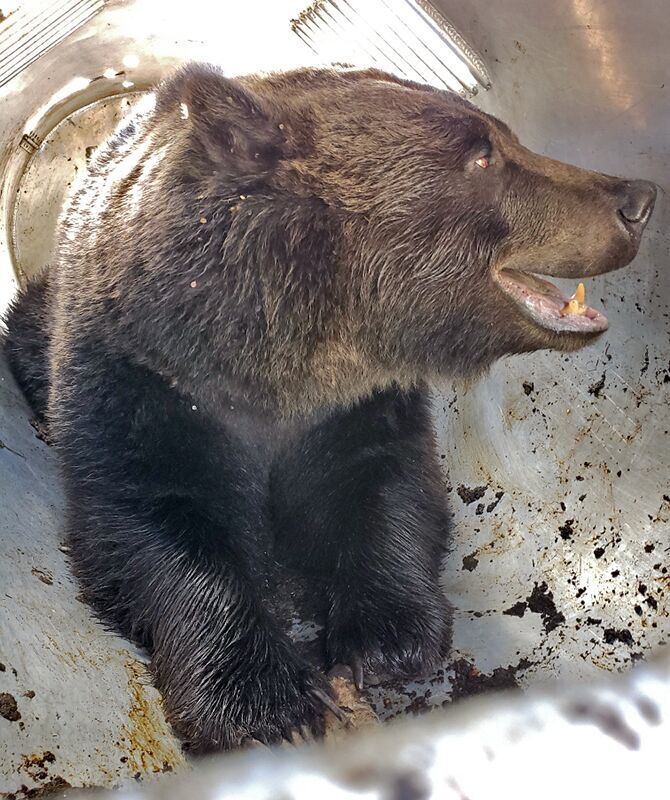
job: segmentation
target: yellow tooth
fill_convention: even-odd
[[[561,310],[561,316],[572,315],[583,315],[586,310],[586,306],[582,306],[574,299],[569,300]]]
[[[579,283],[573,296],[564,305],[561,310],[561,315],[584,315],[588,307],[584,304],[585,296],[585,288],[583,283]]]

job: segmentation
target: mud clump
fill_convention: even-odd
[[[599,397],[601,392],[605,385],[606,373],[603,373],[600,379],[596,382],[588,387],[588,393],[592,395],[597,398]]]
[[[457,488],[457,492],[462,501],[467,505],[468,505],[482,498],[486,492],[487,488],[486,486],[482,486],[471,488],[464,485],[459,485]]]
[[[487,512],[490,513],[495,509],[504,495],[504,491],[500,490],[495,493],[496,499],[490,503],[486,508]]]
[[[529,666],[529,662],[523,660],[516,666],[498,667],[490,674],[482,674],[475,665],[465,659],[459,659],[453,664],[454,676],[449,678],[452,685],[451,700],[455,700],[495,690],[520,688],[516,678],[516,672]]]
[[[470,571],[473,571],[477,566],[479,562],[474,553],[463,557],[462,562],[463,569]]]
[[[554,601],[553,594],[548,588],[546,581],[535,585],[531,594],[527,599],[528,607],[530,611],[541,615],[544,628],[546,633],[549,633],[565,622],[565,617],[563,613],[558,611]]]
[[[614,628],[606,628],[603,632],[604,641],[608,644],[613,644],[617,642],[620,642],[631,647],[634,645],[634,642],[631,631],[626,629],[618,630]]]
[[[573,526],[574,524],[574,519],[569,519],[571,520],[566,520],[564,524],[559,526],[558,530],[560,535],[562,539],[567,540],[571,539],[574,532]]]
[[[38,567],[33,567],[31,571],[32,575],[36,577],[42,582],[47,585],[53,585],[53,577],[49,571]]]
[[[4,794],[1,796],[7,800],[23,800],[29,798],[37,798],[54,797],[54,800],[62,791],[73,789],[70,783],[59,775],[50,779],[38,787],[30,788],[23,784],[17,792],[13,793]]]
[[[541,616],[545,632],[549,633],[565,622],[565,617],[563,613],[558,611],[553,598],[553,594],[548,588],[546,581],[539,584],[535,584],[532,592],[528,598],[524,601],[519,601],[501,613],[510,616],[523,617],[527,610]]]
[[[527,602],[519,601],[509,608],[502,612],[504,615],[523,617],[527,609]]]
[[[28,773],[32,777],[37,779],[37,776],[32,773],[36,770],[42,770],[46,768],[48,769],[47,764],[53,764],[56,760],[53,752],[46,750],[42,754],[36,753],[30,756],[24,756],[21,767],[20,769]]]
[[[18,709],[16,700],[13,695],[6,693],[0,693],[0,716],[1,716],[11,722],[17,721],[21,719],[21,715]]]
[[[32,426],[35,431],[35,437],[47,445],[51,447],[54,443],[52,438],[50,438],[49,431],[44,422],[35,418],[30,421],[31,428]]]

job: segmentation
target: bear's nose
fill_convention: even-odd
[[[648,222],[653,209],[656,197],[656,188],[654,184],[643,180],[628,181],[622,194],[622,204],[619,209],[619,213],[628,227],[640,232]]]

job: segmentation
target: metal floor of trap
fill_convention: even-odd
[[[529,687],[559,677],[576,683],[662,650],[669,633],[670,551],[670,338],[669,203],[661,191],[639,255],[632,267],[587,281],[587,294],[606,311],[611,328],[594,346],[575,354],[542,353],[505,360],[477,385],[435,387],[435,424],[455,526],[454,544],[443,573],[444,590],[454,609],[453,651],[443,667],[427,680],[371,686],[366,694],[383,718],[411,713],[486,689],[515,685]],[[97,624],[80,600],[61,548],[63,497],[55,455],[35,434],[26,405],[0,359],[0,790],[24,798],[57,786],[110,785],[184,768],[185,760],[164,719],[158,694],[150,685],[141,653]],[[86,162],[86,152],[114,125],[128,98],[107,99],[127,77],[138,90],[155,80],[170,64],[192,57],[216,61],[220,50],[229,74],[308,61],[281,23],[288,1],[239,3],[240,15],[213,44],[206,15],[157,15],[154,0],[110,1],[99,15],[1,90],[0,165],[8,181],[0,198],[0,308],[12,287],[12,262],[26,275],[48,264],[54,220],[69,180]],[[665,54],[670,22],[663,2],[652,0],[644,16],[631,4],[554,3],[550,0],[507,0],[505,14],[491,15],[488,0],[435,0],[466,37],[481,48],[493,75],[493,89],[475,99],[483,108],[504,118],[529,146],[559,158],[608,172],[669,182],[667,132],[670,121]],[[301,647],[318,652],[319,625],[286,596],[280,606],[290,619],[291,634]],[[29,156],[19,145],[24,128],[35,132],[43,144]],[[74,100],[61,90],[76,76],[87,86]],[[121,63],[128,52],[141,55],[137,69]],[[262,29],[267,47],[245,46]],[[118,76],[105,84],[108,67]]]

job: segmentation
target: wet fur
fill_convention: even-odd
[[[363,660],[366,670],[411,676],[434,668],[449,641],[449,615],[437,579],[450,525],[434,445],[424,380],[438,374],[476,374],[502,355],[553,346],[579,347],[585,339],[553,336],[520,319],[490,279],[495,261],[557,244],[549,221],[554,195],[570,206],[567,184],[580,186],[578,235],[582,236],[587,172],[536,174],[507,127],[454,96],[371,71],[344,73],[308,70],[266,78],[226,79],[214,69],[195,65],[181,70],[158,89],[155,109],[140,110],[100,149],[62,218],[57,264],[49,276],[25,288],[8,314],[6,351],[15,376],[38,414],[46,416],[62,460],[67,498],[67,528],[75,570],[90,603],[103,621],[151,650],[154,676],[175,729],[199,752],[235,746],[249,736],[270,743],[305,725],[318,732],[322,723],[316,689],[325,689],[324,677],[302,661],[263,604],[264,586],[273,581],[278,557],[325,585],[328,657],[333,661]],[[490,141],[519,158],[494,185],[466,172],[477,148]],[[590,178],[594,205],[615,192],[602,176]],[[513,211],[520,191],[532,208]]]

